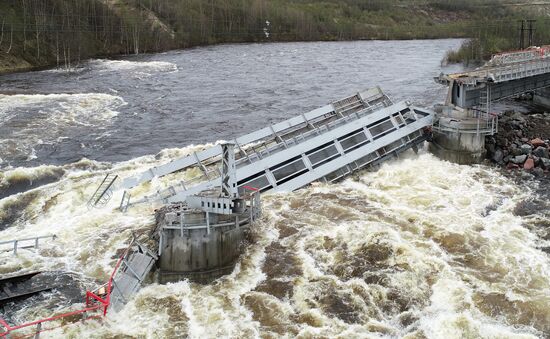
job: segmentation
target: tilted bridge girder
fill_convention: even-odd
[[[263,191],[291,191],[305,186],[316,180],[331,182],[359,169],[374,165],[402,151],[422,143],[427,137],[423,130],[432,124],[433,112],[413,106],[407,102],[394,103],[378,88],[374,88],[312,111],[235,139],[231,141],[235,150],[236,174],[237,187],[240,193],[247,187],[253,187]],[[222,146],[217,145],[210,148],[173,161],[167,164],[150,169],[136,176],[123,180],[123,188],[129,189],[157,177],[194,168],[200,168],[201,176],[185,181],[175,182],[170,186],[132,204],[151,201],[157,201],[165,203],[185,201],[187,196],[221,185]]]

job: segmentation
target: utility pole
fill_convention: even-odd
[[[529,19],[531,20],[528,20],[529,27],[528,28],[529,34],[528,32],[529,47],[534,45],[533,36],[534,38],[534,32],[535,30],[533,26],[533,23],[537,21],[535,20]]]
[[[521,24],[519,40],[519,49],[522,50],[524,49],[524,38],[525,24],[525,20],[521,20],[519,21]]]

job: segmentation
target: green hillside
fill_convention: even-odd
[[[90,57],[149,52],[226,42],[292,41],[371,39],[413,39],[463,37],[479,38],[477,47],[474,42],[461,51],[450,56],[451,61],[476,59],[505,48],[513,47],[516,40],[516,19],[526,15],[544,16],[540,6],[520,6],[488,1],[419,0],[415,1],[393,0],[326,0],[322,1],[302,0],[5,0],[0,3],[0,72],[55,65],[68,66]],[[537,39],[548,42],[549,31],[548,20],[541,20],[537,24]]]

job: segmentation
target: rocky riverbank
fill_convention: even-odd
[[[510,170],[516,170],[521,169],[532,172],[535,176],[542,176],[547,175],[550,171],[550,113],[525,114],[513,111],[506,111],[499,119],[499,124],[498,135],[487,137],[486,141],[487,157],[493,162],[505,167]]]

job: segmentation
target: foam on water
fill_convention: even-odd
[[[526,227],[527,220],[513,213],[515,206],[530,194],[492,169],[481,166],[460,166],[441,161],[426,153],[385,164],[376,172],[363,172],[339,184],[316,184],[294,193],[263,196],[264,216],[254,230],[253,239],[233,273],[210,285],[198,285],[186,281],[167,285],[149,284],[118,314],[112,314],[105,323],[89,322],[50,332],[47,336],[80,336],[189,337],[193,338],[295,336],[446,338],[533,338],[550,332],[550,262],[548,256],[537,248],[538,237]],[[1,239],[17,238],[50,232],[58,234],[59,239],[36,253],[22,251],[17,259],[3,257],[2,273],[17,271],[23,268],[67,270],[78,273],[89,286],[105,279],[114,264],[117,251],[124,247],[132,231],[147,232],[153,225],[152,207],[148,205],[133,207],[125,214],[114,211],[122,193],[117,190],[111,203],[104,209],[87,210],[85,203],[106,171],[116,171],[123,178],[203,147],[164,150],[156,156],[146,156],[115,164],[88,161],[62,167],[57,181],[0,200],[1,207],[16,201],[25,201],[24,214],[0,234]],[[25,170],[15,169],[3,177],[40,177],[40,173],[53,173],[51,166]],[[145,184],[136,189],[137,198],[155,192],[158,186]],[[181,173],[156,180],[162,186],[191,173]],[[30,308],[19,312],[20,320],[32,313]]]
[[[78,93],[76,94],[39,94],[27,95],[23,94],[11,95],[0,95],[0,130],[3,134],[0,143],[0,154],[13,155],[27,154],[27,160],[36,157],[35,146],[43,144],[55,144],[62,138],[75,133],[75,129],[95,127],[99,131],[118,115],[117,109],[127,104],[121,97],[99,93]]]
[[[153,284],[143,289],[118,316],[114,314],[105,325],[83,324],[50,334],[54,337],[62,333],[82,335],[100,334],[105,337],[126,334],[143,337],[188,335],[195,338],[230,336],[255,337],[269,335],[387,336],[468,337],[534,337],[550,330],[550,265],[548,256],[536,247],[537,237],[526,228],[522,218],[513,214],[514,207],[529,194],[491,169],[480,166],[460,166],[441,161],[428,154],[384,164],[378,172],[364,172],[337,185],[318,184],[291,194],[264,196],[264,217],[257,227],[254,242],[243,256],[234,272],[213,285],[205,286],[184,282],[164,286]],[[0,233],[2,239],[18,238],[53,232],[60,238],[36,253],[24,252],[16,259],[4,257],[2,263],[3,274],[26,268],[77,272],[89,286],[107,277],[114,263],[117,251],[124,247],[132,231],[145,232],[153,227],[152,206],[135,206],[126,215],[114,210],[120,196],[119,191],[105,209],[87,210],[86,201],[105,172],[113,170],[124,178],[151,166],[197,150],[203,146],[192,146],[187,148],[165,150],[156,156],[146,156],[117,164],[99,163],[88,160],[65,166],[43,166],[31,169],[14,169],[3,174],[2,185],[8,187],[9,183],[47,176],[57,177],[57,181],[0,200],[3,212],[10,203],[24,202],[24,213],[8,228]],[[158,187],[142,184],[137,195],[149,194]],[[163,177],[158,183],[166,184],[171,180]],[[19,316],[25,319],[28,309]]]
[[[0,122],[4,123],[16,115],[24,113],[25,109],[30,110],[40,109],[49,114],[49,118],[58,123],[67,122],[74,122],[80,124],[89,124],[88,119],[107,120],[119,114],[114,109],[126,104],[121,97],[100,93],[85,93],[67,94],[63,93],[61,94],[37,94],[27,95],[23,94],[9,95],[0,95]]]
[[[79,265],[98,260],[95,265],[85,267],[91,272],[100,272],[96,276],[103,279],[102,270],[111,271],[111,257],[115,254],[106,250],[109,245],[112,249],[123,248],[131,231],[152,225],[152,215],[153,207],[149,205],[141,205],[126,214],[118,213],[116,209],[123,192],[118,190],[109,205],[102,209],[88,209],[85,204],[107,172],[113,171],[122,177],[128,177],[150,167],[164,163],[173,158],[185,155],[203,148],[205,146],[190,146],[182,149],[167,149],[154,156],[146,156],[115,164],[103,163],[85,159],[75,163],[61,166],[42,166],[31,168],[17,168],[0,172],[0,193],[7,192],[22,185],[28,185],[34,181],[44,181],[42,185],[11,194],[6,194],[0,201],[0,222],[2,218],[11,220],[10,227],[0,233],[1,239],[13,239],[31,237],[37,234],[54,233],[60,237],[56,244],[70,246],[62,250],[68,254],[61,259],[68,269],[78,270]],[[132,192],[136,199],[155,192],[157,187],[145,184]],[[56,260],[42,260],[35,263],[32,269],[52,269],[47,265],[57,265]],[[102,258],[92,254],[104,255],[105,263],[101,264]],[[158,180],[161,185],[167,179]],[[10,207],[15,204],[18,208],[14,209]],[[176,173],[172,178],[179,178]],[[81,241],[86,238],[91,241]],[[76,243],[78,247],[71,246]]]
[[[176,64],[170,62],[156,61],[140,61],[118,60],[98,59],[88,61],[88,65],[95,69],[105,72],[131,71],[139,72],[144,75],[150,75],[154,72],[177,72],[178,68]]]

